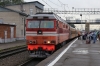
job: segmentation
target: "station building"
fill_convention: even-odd
[[[23,20],[27,17],[27,14],[23,13],[13,10],[3,7],[0,7],[0,21],[3,23],[13,24],[12,23],[16,25],[16,40],[19,40],[24,38],[24,34],[25,30],[24,31],[25,28],[24,23],[26,22]],[[25,18],[23,19],[21,18]]]
[[[21,40],[25,39],[26,35],[25,37],[25,22],[26,18],[28,15],[32,15],[38,12],[42,12],[43,10],[44,5],[37,1],[33,1],[35,2],[28,2],[20,4],[10,5],[9,5],[5,7],[1,7],[0,5],[0,22],[6,23],[10,23],[8,24],[12,23],[16,25],[16,40]]]
[[[7,8],[21,12],[25,13],[29,15],[33,15],[37,13],[38,12],[43,12],[44,6],[43,4],[37,1],[32,1],[34,2],[25,2],[20,4],[10,5],[6,6],[6,8]]]

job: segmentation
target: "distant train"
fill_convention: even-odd
[[[46,57],[51,54],[57,49],[64,45],[65,43],[66,45],[67,40],[73,39],[74,38],[81,34],[80,31],[76,30],[76,29],[71,27],[70,25],[66,23],[66,21],[61,18],[57,15],[53,13],[38,13],[32,16],[27,17],[26,24],[26,36],[27,44],[27,48],[30,54],[30,57],[36,57],[40,58],[42,57]]]

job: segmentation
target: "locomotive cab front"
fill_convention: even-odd
[[[54,19],[50,19],[50,17],[43,17],[42,15],[40,19],[40,16],[34,16],[36,17],[28,18],[27,17],[26,26],[26,37],[28,48],[27,48],[31,54],[29,55],[32,57],[44,57],[50,54],[55,51],[55,46],[57,43],[56,44],[57,39],[55,38],[57,38],[56,25],[56,20]]]

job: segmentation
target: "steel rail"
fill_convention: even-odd
[[[27,50],[26,47],[27,46],[22,46],[22,47],[10,49],[7,50],[7,49],[0,52],[0,59],[3,58],[16,54]]]

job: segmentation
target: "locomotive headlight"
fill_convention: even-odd
[[[45,40],[44,43],[45,44],[50,44],[52,42],[50,41]]]
[[[50,42],[51,41],[47,41],[48,45]]]

